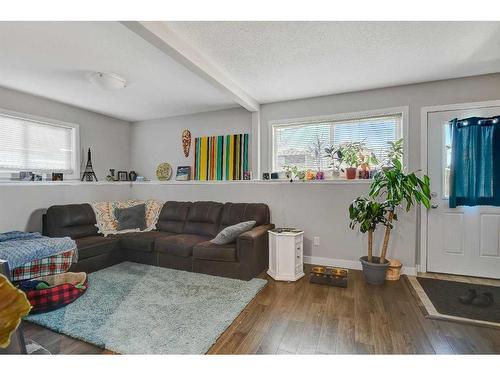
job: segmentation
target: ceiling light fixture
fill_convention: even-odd
[[[113,73],[96,72],[89,75],[89,81],[96,86],[104,90],[119,90],[125,88],[127,84],[126,80],[118,75]]]

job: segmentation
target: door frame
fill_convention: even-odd
[[[488,100],[490,101],[473,102],[450,104],[446,105],[428,106],[421,108],[421,158],[420,162],[422,174],[427,174],[428,170],[428,144],[427,140],[428,132],[428,117],[430,113],[442,112],[446,111],[476,109],[494,107],[500,106],[500,100]],[[420,208],[420,261],[418,267],[418,272],[427,272],[427,238],[428,210]]]

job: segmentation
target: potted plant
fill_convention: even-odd
[[[370,199],[363,197],[355,199],[349,208],[350,224],[351,229],[355,228],[356,224],[360,224],[360,232],[368,232],[368,257],[360,259],[367,282],[374,284],[382,284],[385,279],[385,273],[389,263],[386,258],[390,236],[394,223],[398,218],[396,210],[401,209],[407,212],[414,206],[422,204],[429,210],[430,204],[430,181],[428,176],[424,175],[422,179],[418,178],[415,173],[405,173],[401,161],[393,158],[393,168],[379,171],[375,176],[369,192]],[[373,232],[378,224],[383,224],[385,228],[384,238],[379,257],[369,256],[372,254],[371,245]]]
[[[375,154],[369,150],[363,149],[361,153],[359,155],[361,172],[360,170],[360,178],[365,179],[369,179],[370,177],[370,170],[371,170],[370,166],[376,165],[380,163],[379,162]]]
[[[330,165],[332,168],[332,176],[334,179],[339,177],[341,169],[342,157],[341,150],[340,152],[340,147],[331,146],[324,149],[326,157],[330,158],[331,160]]]
[[[405,174],[401,161],[397,159],[392,159],[393,167],[386,170],[382,170],[374,176],[369,195],[373,198],[383,198],[387,204],[387,224],[385,230],[384,240],[380,258],[380,263],[385,263],[388,245],[392,228],[392,223],[397,220],[397,215],[396,210],[400,208],[407,212],[414,206],[422,204],[428,209],[430,208],[431,193],[430,192],[430,178],[425,174],[421,180],[415,173]]]
[[[370,198],[364,197],[358,197],[349,205],[350,228],[354,229],[359,225],[360,232],[364,233],[368,233],[368,251],[367,255],[360,258],[362,265],[363,272],[368,283],[378,285],[384,283],[388,262],[380,263],[380,257],[373,257],[373,234],[376,229],[378,224],[382,224],[386,226],[393,226],[388,221],[386,216],[388,208],[387,202],[378,202]]]
[[[393,167],[394,165],[393,160],[397,160],[401,161],[403,156],[403,138],[400,138],[399,140],[387,142],[389,146],[387,157],[385,164],[383,168],[385,169],[389,169]]]
[[[306,176],[306,171],[302,169],[300,169],[296,166],[285,165],[284,167],[286,179],[290,179],[290,182],[293,182],[293,177],[297,178],[300,180],[304,180]]]

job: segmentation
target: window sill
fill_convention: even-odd
[[[117,186],[130,185],[128,186],[139,185],[224,185],[237,185],[254,184],[274,185],[278,184],[297,185],[318,185],[341,185],[360,184],[362,185],[371,184],[372,179],[357,179],[349,180],[345,179],[331,180],[318,180],[304,181],[296,180],[292,182],[281,179],[279,180],[245,180],[223,181],[200,181],[196,180],[182,181],[173,180],[165,181],[120,181],[112,182],[104,181],[94,182],[70,181],[0,181],[0,186],[28,186],[32,187],[39,186],[81,186],[85,185],[90,186],[112,185]]]
[[[92,182],[83,182],[78,180],[56,181],[30,181],[0,180],[0,186],[72,186],[87,185],[91,186],[108,185],[129,185],[132,183],[129,181],[122,181],[110,182],[106,181]]]

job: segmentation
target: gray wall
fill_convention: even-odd
[[[128,170],[130,161],[130,123],[53,101],[0,87],[0,107],[4,109],[78,124],[80,129],[80,143],[82,151],[91,146],[94,169],[100,181],[104,180],[109,168]],[[44,184],[32,185],[0,183],[0,232],[15,230],[41,230],[41,216],[47,207],[57,204],[77,203],[103,200],[124,199],[130,197],[130,187],[126,185],[115,186],[94,184],[88,185],[61,184],[55,185]],[[86,163],[86,151],[82,160],[82,164]]]
[[[131,152],[131,169],[151,179],[156,179],[155,174],[157,165],[161,162],[167,162],[171,164],[175,174],[177,166],[193,166],[194,146],[194,138],[202,136],[212,136],[243,133],[251,133],[251,113],[244,109],[235,109],[216,111],[133,123],[131,127],[131,137],[132,141]],[[192,142],[189,158],[185,157],[182,148],[182,132],[185,128],[191,131]]]
[[[365,183],[339,182],[316,182],[318,183],[261,181],[257,182],[188,183],[175,182],[162,184],[133,184],[132,189],[132,197],[138,199],[156,198],[162,200],[175,200],[186,201],[209,200],[224,202],[263,202],[270,206],[272,222],[281,227],[297,227],[304,230],[304,255],[314,257],[312,261],[316,263],[331,263],[339,266],[354,267],[359,265],[358,258],[364,254],[366,246],[366,237],[348,228],[347,206],[356,196],[367,193],[369,185]],[[414,254],[411,246],[404,237],[404,233],[412,231],[411,222],[402,218],[400,223],[402,230],[395,234],[390,244],[390,254],[401,260],[405,266],[414,266]],[[375,237],[375,244],[381,243],[383,232],[379,231]],[[312,242],[315,236],[320,237],[320,246],[314,246]]]
[[[87,160],[86,150],[90,147],[92,151],[92,160],[95,172],[99,180],[104,180],[110,167],[119,170],[128,170],[130,163],[130,127],[129,123],[82,109],[39,97],[0,87],[0,108],[42,117],[79,124],[82,172]]]
[[[93,183],[86,185],[82,183],[77,185],[59,184],[47,184],[41,183],[37,185],[18,184],[9,186],[4,184],[0,184],[0,233],[13,230],[28,231],[41,231],[42,215],[51,205],[126,199],[130,197],[130,184],[119,184],[115,185],[107,184],[102,185]]]

